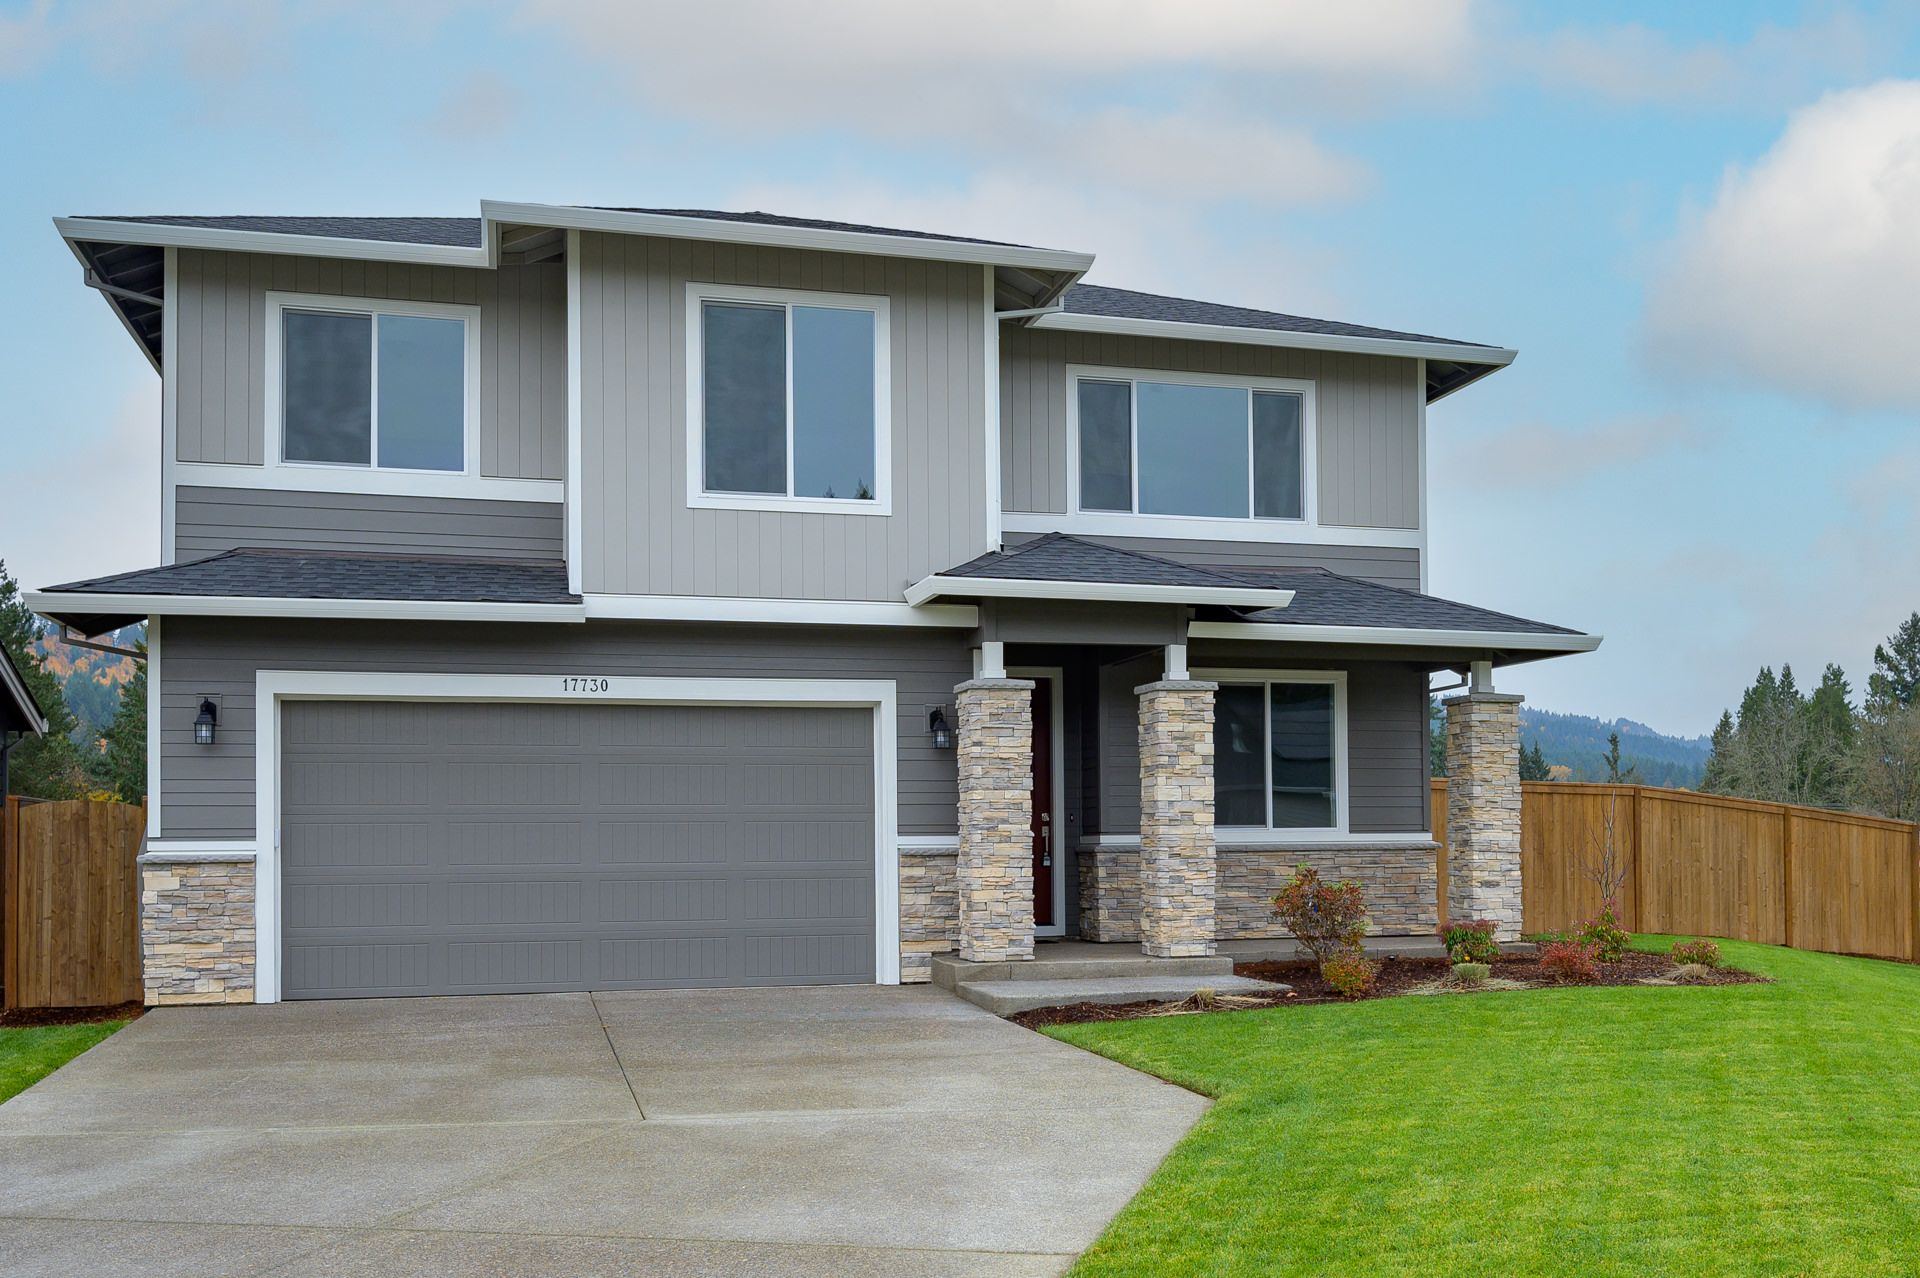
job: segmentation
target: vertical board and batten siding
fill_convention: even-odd
[[[1416,360],[1208,342],[1054,332],[1004,325],[1001,344],[1003,500],[1007,511],[1065,513],[1068,494],[1068,452],[1072,445],[1067,367],[1080,364],[1184,372],[1303,379],[1315,382],[1318,419],[1318,520],[1324,525],[1411,529],[1419,527],[1421,481],[1419,427],[1422,390]]]
[[[929,629],[896,630],[602,623],[588,625],[327,622],[169,617],[162,640],[160,830],[166,838],[250,838],[255,832],[254,676],[260,669],[445,673],[531,673],[754,678],[893,679],[897,686],[899,829],[902,834],[953,834],[956,828],[956,754],[933,749],[926,727],[929,709],[952,705],[952,689],[972,673],[964,632]],[[192,723],[201,695],[219,699],[219,736],[213,746],[193,745]]]
[[[558,480],[565,476],[565,269],[552,263],[489,270],[179,249],[174,317],[178,351],[176,367],[176,460],[186,463],[265,464],[266,294],[281,292],[472,305],[478,307],[478,471],[485,476]]]
[[[980,266],[584,232],[579,238],[582,339],[582,551],[585,591],[596,593],[897,601],[907,583],[985,552],[985,296]],[[688,506],[687,286],[691,281],[888,297],[891,334],[891,516],[694,508]]]
[[[1291,659],[1276,653],[1257,662],[1243,657],[1222,657],[1200,650],[1189,652],[1190,665],[1201,668],[1245,666],[1251,676],[1265,669],[1344,669],[1347,673],[1349,831],[1354,834],[1421,833],[1428,831],[1428,745],[1426,676],[1418,667],[1385,662],[1359,662],[1343,665],[1316,660]],[[1100,671],[1100,832],[1108,834],[1135,834],[1139,828],[1138,702],[1134,688],[1159,677],[1161,656],[1157,653],[1137,661],[1105,667]]]
[[[509,559],[558,560],[564,557],[563,507],[559,503],[251,489],[181,485],[176,492],[176,557],[183,562],[242,546],[351,552],[478,556]]]
[[[1522,860],[1523,926],[1528,932],[1571,931],[1600,912],[1603,893],[1595,872],[1609,837],[1621,879],[1618,918],[1631,931],[1723,937],[1829,952],[1920,960],[1920,838],[1913,823],[1827,810],[1649,787],[1550,782],[1522,784]],[[1447,781],[1438,777],[1430,784],[1437,837],[1444,839]]]

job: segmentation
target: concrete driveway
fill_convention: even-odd
[[[537,1275],[1038,1275],[1058,1273],[1135,1191],[1206,1105],[1194,1095],[1018,1028],[932,988],[845,987],[334,1002],[155,1011],[0,1109],[0,1251],[7,1274]]]

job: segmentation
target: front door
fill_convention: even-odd
[[[1055,885],[1056,836],[1053,827],[1054,799],[1053,792],[1052,679],[1035,677],[1032,698],[1032,869],[1035,926],[1040,929],[1057,928]]]

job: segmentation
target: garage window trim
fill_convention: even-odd
[[[465,305],[273,292],[266,295],[265,378],[266,459],[269,466],[366,474],[475,475],[479,307]]]
[[[891,512],[891,343],[888,297],[690,282],[686,298],[688,506],[889,516]]]
[[[1215,699],[1215,823],[1225,842],[1262,839],[1305,841],[1348,834],[1349,768],[1347,678],[1345,671],[1270,671],[1227,669],[1192,672],[1194,677],[1219,684]]]

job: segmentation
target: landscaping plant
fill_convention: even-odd
[[[1372,990],[1378,975],[1378,963],[1368,958],[1357,946],[1335,954],[1323,960],[1320,967],[1321,975],[1344,998],[1357,998]]]
[[[1705,939],[1676,943],[1669,954],[1674,963],[1681,966],[1696,965],[1712,968],[1719,968],[1723,962],[1720,948],[1716,942]]]
[[[1273,909],[1304,951],[1322,964],[1349,951],[1357,954],[1369,922],[1360,883],[1350,880],[1328,883],[1322,880],[1316,868],[1300,863],[1295,874],[1273,899]]]
[[[1492,969],[1488,963],[1468,961],[1456,961],[1452,967],[1452,975],[1456,982],[1469,985],[1483,984],[1489,977]]]
[[[1582,940],[1549,943],[1541,948],[1538,957],[1538,966],[1542,973],[1558,981],[1590,981],[1598,976],[1598,953],[1595,943]]]
[[[1609,897],[1604,902],[1599,916],[1584,924],[1577,934],[1578,939],[1593,946],[1598,961],[1606,963],[1617,962],[1627,949],[1631,939],[1630,934],[1617,922],[1618,904],[1615,898]]]
[[[1474,920],[1469,922],[1451,924],[1441,929],[1439,934],[1451,960],[1455,963],[1490,964],[1502,952],[1494,938],[1495,924],[1489,920]]]

